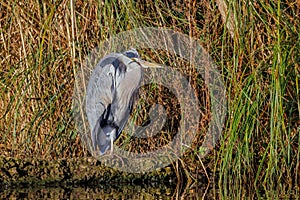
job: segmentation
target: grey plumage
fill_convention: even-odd
[[[140,59],[138,52],[134,49],[120,53],[113,53],[106,56],[97,64],[90,78],[87,90],[86,106],[86,110],[91,131],[92,146],[95,151],[99,151],[102,156],[108,149],[112,148],[113,141],[119,137],[132,111],[134,102],[136,98],[142,77],[142,67],[159,67]]]

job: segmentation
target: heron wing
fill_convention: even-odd
[[[119,136],[125,125],[132,111],[134,103],[136,99],[142,75],[142,70],[138,63],[134,62],[130,59],[124,56],[119,59],[121,66],[126,66],[126,72],[122,71],[122,67],[116,70],[116,91],[113,105],[114,105],[112,112],[114,112],[115,120],[119,127],[117,134],[117,138]]]
[[[94,127],[96,124],[96,122],[101,116],[105,111],[108,106],[112,103],[114,94],[115,92],[115,80],[114,74],[115,68],[110,64],[102,67],[96,67],[90,79],[90,81],[88,85],[86,103],[86,108],[88,119],[90,126],[90,127]]]
[[[136,98],[138,89],[142,75],[141,67],[139,64],[122,54],[110,54],[101,60],[92,73],[88,86],[87,93],[86,106],[88,119],[92,132],[92,142],[95,149],[100,148],[100,153],[103,154],[106,150],[110,148],[110,138],[116,139],[120,134],[126,123],[132,111],[133,105]]]

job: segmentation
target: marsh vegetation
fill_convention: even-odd
[[[172,29],[197,39],[210,55],[221,73],[226,89],[228,109],[221,139],[211,153],[202,160],[197,156],[209,117],[209,103],[208,92],[202,80],[193,70],[180,67],[187,64],[177,58],[172,64],[172,58],[165,52],[154,52],[148,49],[140,49],[141,56],[145,59],[164,63],[185,73],[191,82],[201,103],[201,109],[205,113],[199,122],[200,126],[197,139],[193,144],[193,148],[172,165],[177,174],[177,178],[183,181],[201,181],[198,175],[207,173],[214,178],[220,197],[240,197],[264,190],[266,194],[273,194],[268,191],[276,191],[273,197],[287,197],[286,194],[295,193],[300,184],[300,54],[300,1],[294,1],[198,1],[194,0],[156,1],[141,0],[95,1],[64,1],[13,1],[0,1],[0,156],[22,159],[34,158],[48,160],[91,156],[81,144],[80,137],[75,128],[72,107],[72,97],[76,74],[88,54],[104,40],[120,32],[140,27],[162,27]],[[142,124],[151,103],[165,104],[169,121],[162,138],[156,138],[162,144],[175,133],[173,129],[181,118],[178,114],[178,103],[165,88],[149,85],[142,88],[140,104],[136,112],[137,122]],[[118,145],[126,144],[124,148],[140,151],[155,147],[156,142],[138,141],[128,142],[126,134],[117,141]],[[153,95],[145,96],[150,91]]]

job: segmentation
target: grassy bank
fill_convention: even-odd
[[[30,158],[35,157],[45,159],[80,157],[90,155],[82,146],[75,128],[71,108],[75,74],[87,55],[103,40],[117,33],[139,27],[149,26],[170,28],[198,39],[203,46],[209,53],[221,72],[227,90],[228,110],[223,135],[216,148],[203,162],[207,170],[218,172],[218,178],[221,195],[233,195],[240,196],[239,192],[248,192],[257,188],[263,188],[284,193],[295,188],[300,182],[300,98],[300,6],[299,2],[271,1],[251,1],[227,2],[225,8],[220,6],[223,1],[147,1],[135,1],[128,0],[111,3],[107,1],[61,1],[8,1],[0,3],[0,154],[20,158]],[[197,178],[197,172],[203,172],[202,163],[193,152],[189,152],[186,157],[178,162],[192,178]],[[198,97],[202,97],[201,88],[198,88]],[[169,99],[168,104],[177,103]],[[201,146],[196,142],[195,147]],[[146,50],[142,56],[146,57]]]

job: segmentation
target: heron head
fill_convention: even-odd
[[[123,54],[129,58],[139,58],[140,57],[136,49],[133,48],[127,51],[123,52]]]
[[[145,61],[141,59],[136,49],[133,48],[131,49],[124,52],[123,51],[123,55],[124,55],[138,63],[144,68],[162,68],[162,66],[158,65],[158,64]]]

